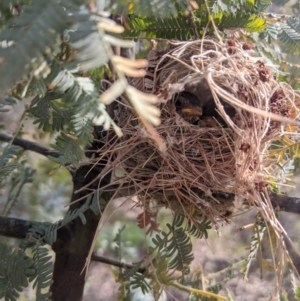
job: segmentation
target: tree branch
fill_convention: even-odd
[[[24,239],[25,238],[28,231],[32,226],[36,222],[25,220],[20,219],[1,216],[0,217],[0,235],[2,236],[20,239]]]
[[[0,235],[2,236],[20,239],[24,239],[25,238],[28,231],[33,225],[34,224],[39,222],[37,222],[29,221],[15,218],[3,217],[0,216]],[[129,269],[133,267],[132,265],[123,263],[118,261],[94,254],[92,254],[92,261],[100,262],[122,268],[127,268]],[[146,269],[142,267],[138,269],[138,272],[143,273],[144,273]]]
[[[25,238],[28,231],[33,225],[34,224],[38,223],[40,222],[24,220],[15,218],[4,217],[0,216],[0,235],[2,236],[20,239],[24,239]],[[132,265],[126,264],[118,261],[94,254],[93,254],[91,259],[96,262],[100,262],[118,267],[125,268],[132,268]],[[142,267],[137,270],[141,273],[144,273],[146,268],[142,268]]]
[[[13,139],[12,144],[18,146],[22,147],[23,149],[32,151],[38,153],[42,155],[47,156],[59,157],[61,154],[60,152],[53,150],[47,148],[35,142],[34,142],[20,138],[12,138],[14,137],[5,133],[0,133],[0,141],[10,142]]]
[[[15,238],[20,239],[24,239],[28,231],[32,226],[37,221],[31,221],[15,218],[0,216],[0,235],[2,236]],[[284,195],[279,195],[271,193],[270,198],[271,202],[274,208],[278,208],[280,212],[281,211],[292,213],[300,214],[300,198],[296,197],[291,197]],[[93,256],[93,260],[97,261],[97,255]],[[121,263],[121,267],[125,267]],[[110,264],[112,263],[107,262]]]
[[[0,216],[0,235],[2,236],[15,238],[20,239],[24,239],[28,231],[34,224],[39,222],[25,220],[14,218]],[[278,209],[281,211],[300,214],[300,198],[274,194],[272,193],[270,197],[273,207]],[[94,261],[99,262],[123,268],[131,268],[133,265],[126,264],[118,261],[93,254],[91,259]],[[61,235],[65,236],[68,229],[60,229]],[[138,271],[141,273],[145,273],[145,268],[141,267]]]
[[[300,214],[300,198],[296,197],[290,197],[286,195],[281,195],[273,194],[274,193],[270,194],[270,199],[272,204],[274,208],[279,208],[280,211],[284,211],[287,212]]]

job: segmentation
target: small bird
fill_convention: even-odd
[[[201,101],[193,94],[189,92],[185,91],[178,93],[175,97],[175,101],[174,103],[176,108],[176,112],[186,121],[192,124],[196,125],[199,123],[200,119],[203,114],[203,105]]]
[[[186,121],[194,125],[198,125],[201,127],[209,127],[207,128],[223,126],[221,127],[227,127],[227,125],[223,118],[220,116],[216,109],[216,105],[209,87],[205,79],[196,82],[192,82],[185,85],[185,91],[176,94],[174,102],[176,109],[177,113]],[[227,114],[231,118],[235,116],[235,109],[230,105],[222,100],[221,99],[221,104],[222,104]]]

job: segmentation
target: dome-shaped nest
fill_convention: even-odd
[[[161,124],[155,128],[164,141],[165,151],[161,150],[135,116],[131,109],[125,102],[117,105],[115,112],[115,119],[125,135],[114,142],[106,141],[101,153],[109,158],[108,168],[112,170],[119,166],[126,172],[123,177],[114,177],[115,183],[132,187],[143,200],[154,199],[160,204],[164,204],[173,210],[190,216],[197,212],[215,222],[226,219],[231,207],[246,204],[257,206],[264,211],[269,182],[275,183],[279,174],[276,163],[276,158],[270,156],[269,152],[270,144],[286,133],[289,117],[298,118],[298,110],[295,103],[298,96],[288,84],[278,82],[275,68],[269,65],[261,58],[254,57],[248,44],[241,44],[232,40],[221,42],[211,39],[196,40],[172,44],[167,52],[159,53],[153,48],[148,55],[149,65],[146,77],[132,82],[135,87],[144,92],[156,94],[161,101],[159,105],[161,109]]]

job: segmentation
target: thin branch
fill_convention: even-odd
[[[62,154],[61,153],[57,151],[49,149],[35,142],[34,142],[20,138],[16,138],[14,139],[12,138],[14,137],[5,133],[0,133],[0,141],[10,142],[13,139],[12,144],[18,146],[22,147],[23,149],[32,151],[40,154],[45,156],[49,156],[49,155],[57,158],[58,157]]]
[[[172,282],[171,285],[183,291],[187,291],[188,293],[193,294],[202,295],[210,298],[214,298],[216,299],[225,301],[228,300],[227,297],[222,296],[214,293],[212,292],[202,290],[193,288],[186,286],[183,285],[177,282]]]
[[[94,254],[93,253],[91,258],[93,262],[94,261],[99,262],[111,265],[122,268],[126,268],[129,269],[134,267],[132,265],[123,263],[115,260],[100,256]],[[141,267],[138,270],[139,273],[145,273],[146,269],[147,268]]]

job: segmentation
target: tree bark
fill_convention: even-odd
[[[58,231],[57,241],[53,244],[52,248],[56,254],[53,277],[53,283],[51,287],[53,301],[82,301],[85,281],[85,271],[83,271],[101,216],[100,214],[96,215],[90,210],[84,213],[87,221],[85,225],[83,225],[79,217]],[[99,174],[99,169],[95,168],[90,172],[90,166],[81,166],[76,172],[73,177],[73,181],[74,185],[73,190],[73,194],[71,199],[71,203],[81,198],[84,199],[70,206],[69,211],[72,211],[81,206],[86,201],[86,197],[90,192],[90,190],[79,193],[74,192],[88,184]],[[92,189],[97,189],[104,185],[108,184],[108,176],[101,181],[100,187],[98,181],[97,181],[88,188]]]
[[[90,251],[99,222],[101,218],[101,212],[97,216],[92,210],[88,210],[84,214],[86,218],[86,225],[83,224],[80,218],[78,218],[59,230],[57,234],[57,241],[51,246],[56,255],[53,276],[53,283],[51,287],[52,297],[52,301],[82,301],[83,297],[86,270],[84,270],[88,255]],[[81,207],[86,201],[91,191],[95,191],[109,184],[111,176],[110,173],[101,179],[94,181],[106,165],[106,159],[104,158],[96,165],[83,165],[72,174],[73,184],[73,192],[70,203],[69,212]],[[94,127],[94,134],[95,138],[93,144],[87,150],[86,155],[89,157],[96,153],[102,147],[104,142],[99,143],[97,139],[100,136],[109,138],[110,132],[103,131],[103,127]],[[104,196],[107,205],[114,193],[105,192]],[[108,113],[111,114],[112,106],[107,106]],[[88,186],[88,189],[75,192],[82,188]]]

